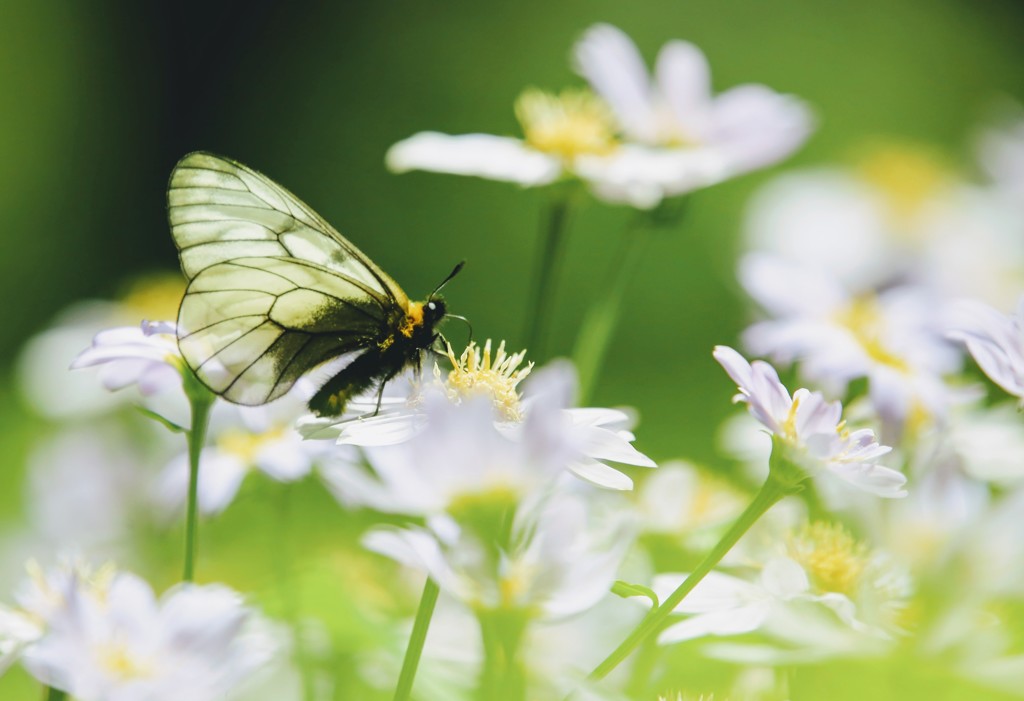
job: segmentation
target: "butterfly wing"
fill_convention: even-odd
[[[398,285],[353,245],[292,194],[264,176],[236,162],[206,153],[193,153],[182,159],[172,173],[168,194],[170,225],[189,285],[179,311],[179,347],[187,363],[210,389],[231,401],[249,405],[262,404],[286,393],[300,376],[329,359],[374,344],[395,315],[408,309],[408,298]]]

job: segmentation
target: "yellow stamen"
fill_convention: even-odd
[[[117,679],[127,681],[151,676],[153,672],[153,666],[149,661],[141,660],[134,656],[124,643],[114,642],[98,646],[95,651],[96,657],[100,667]]]
[[[530,89],[523,92],[516,101],[515,108],[516,115],[522,127],[527,143],[538,150],[569,160],[582,155],[605,155],[613,151],[617,145],[614,134],[615,129],[611,114],[606,105],[592,93],[582,90],[565,90],[559,96],[536,89]]]
[[[783,437],[787,442],[795,445],[798,440],[798,435],[796,423],[796,419],[797,413],[801,400],[800,396],[794,396],[789,410],[786,417],[781,426]]]
[[[520,401],[517,385],[529,374],[533,367],[532,362],[520,367],[525,357],[525,350],[511,355],[506,354],[504,341],[500,343],[492,361],[491,354],[491,340],[487,339],[482,350],[472,341],[457,359],[450,345],[447,346],[447,353],[453,368],[448,377],[449,393],[452,399],[465,398],[481,394],[489,397],[502,417],[510,422],[522,420]]]
[[[872,295],[854,299],[848,306],[837,313],[834,318],[837,323],[850,331],[868,356],[874,361],[905,374],[911,371],[909,363],[886,346],[883,339],[885,323],[881,310],[876,299]]]
[[[289,428],[284,425],[276,426],[265,432],[256,434],[242,429],[231,429],[226,431],[217,438],[216,443],[217,448],[238,458],[247,464],[253,464],[260,450],[269,443],[283,438]]]
[[[868,559],[867,547],[855,540],[841,525],[814,521],[789,538],[787,549],[790,556],[805,568],[816,590],[823,592],[832,592],[851,595],[859,588]]]
[[[185,291],[185,282],[180,274],[161,274],[142,277],[132,282],[122,296],[123,303],[128,309],[130,316],[134,319],[141,318],[155,320],[173,320],[177,318],[179,306]]]

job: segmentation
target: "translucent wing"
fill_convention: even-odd
[[[177,165],[171,175],[168,192],[168,206],[171,231],[179,251],[183,272],[190,280],[212,265],[242,257],[289,257],[312,262],[363,285],[368,294],[378,296],[382,304],[392,302],[405,309],[410,301],[399,285],[310,208],[284,188],[261,174],[235,161],[204,152],[186,155]]]
[[[390,322],[406,313],[410,303],[406,295],[391,278],[294,195],[261,174],[231,160],[200,152],[183,157],[172,173],[168,193],[169,220],[184,272],[190,281],[178,317],[179,348],[188,365],[211,390],[236,403],[256,406],[281,396],[307,371],[346,352],[368,348],[380,342]]]
[[[188,365],[209,388],[231,401],[255,406],[272,400],[286,393],[300,376],[324,362],[349,351],[375,344],[384,320],[382,308],[353,281],[322,266],[300,259],[246,257],[211,265],[198,273],[190,284],[179,312],[179,346]]]

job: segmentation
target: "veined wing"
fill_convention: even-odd
[[[168,192],[169,219],[173,237],[179,250],[183,271],[190,280],[212,266],[239,258],[295,258],[315,263],[362,286],[367,294],[379,297],[382,304],[393,302],[405,310],[410,302],[401,287],[349,241],[294,195],[265,176],[235,161],[204,152],[186,155],[177,165],[171,175]]]
[[[261,405],[286,393],[300,376],[331,358],[375,344],[391,304],[383,305],[359,282],[326,267],[301,259],[249,256],[206,266],[191,280],[179,310],[178,325],[179,347],[188,365],[211,390],[238,404]]]

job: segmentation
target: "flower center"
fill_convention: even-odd
[[[216,447],[222,451],[238,458],[246,464],[253,464],[259,452],[269,443],[282,439],[289,428],[284,425],[278,425],[263,433],[254,433],[241,429],[231,429],[226,431],[216,439]]]
[[[835,316],[836,322],[851,333],[871,360],[877,363],[894,369],[905,374],[910,372],[910,366],[907,361],[890,350],[883,341],[885,321],[876,299],[870,296],[855,298],[846,308],[839,311]]]
[[[146,319],[173,320],[177,318],[179,306],[185,291],[185,283],[181,275],[162,274],[143,277],[133,281],[122,296],[123,303],[133,314]]]
[[[801,398],[798,393],[793,397],[791,405],[784,420],[780,426],[784,440],[794,446],[798,445],[798,434],[796,422],[798,409],[801,402]]]
[[[867,548],[857,541],[841,525],[822,522],[815,522],[805,526],[802,530],[789,538],[787,549],[791,557],[805,568],[814,586],[820,591],[852,595],[858,587],[867,564]]]
[[[449,398],[454,400],[483,395],[489,397],[502,418],[509,421],[518,421],[523,419],[517,385],[529,374],[533,367],[532,362],[520,367],[525,357],[525,350],[511,355],[506,354],[504,340],[500,343],[492,361],[491,352],[491,340],[487,339],[482,350],[472,341],[457,359],[449,344],[446,351],[454,369],[449,373],[447,383]]]
[[[116,679],[123,681],[127,681],[147,677],[153,674],[153,666],[149,661],[141,660],[132,655],[126,644],[122,642],[111,642],[97,646],[95,653],[99,666]]]
[[[523,92],[515,102],[516,115],[522,127],[527,144],[539,150],[569,161],[581,155],[606,155],[616,148],[614,121],[606,105],[592,93],[581,90],[565,90],[559,96],[536,89],[530,89]]]
[[[949,170],[938,155],[925,148],[906,144],[890,144],[874,148],[861,163],[859,169],[863,177],[881,193],[896,224],[903,224],[918,214],[926,203],[937,195],[951,180]]]

